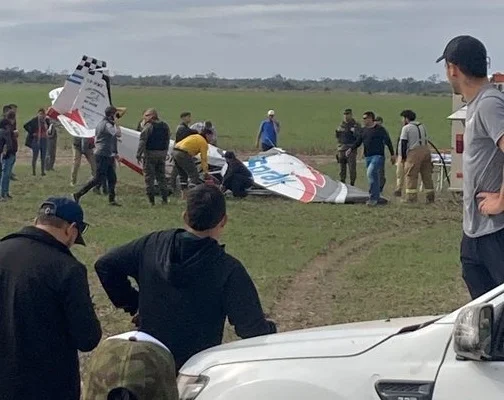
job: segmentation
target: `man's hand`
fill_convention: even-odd
[[[348,158],[349,157],[352,151],[351,147],[350,149],[346,150],[345,154]]]
[[[143,165],[143,158],[141,157],[137,157],[137,161],[139,165]]]
[[[484,215],[496,215],[504,212],[504,198],[501,197],[499,193],[481,192],[476,197],[481,200],[479,204],[479,211]]]

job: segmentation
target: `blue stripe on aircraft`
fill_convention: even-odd
[[[67,81],[69,81],[76,84],[81,85],[82,82],[75,80],[70,77],[69,78],[68,76]]]
[[[79,79],[84,80],[84,77],[75,73],[74,72],[71,76]]]

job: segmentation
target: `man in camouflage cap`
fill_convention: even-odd
[[[175,363],[171,352],[159,341],[153,337],[143,332],[133,331],[108,338],[97,347],[90,361],[89,372],[83,386],[83,400],[98,400],[121,399],[126,398],[140,400],[178,400]]]

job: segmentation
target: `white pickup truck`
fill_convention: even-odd
[[[181,400],[302,400],[471,400],[503,400],[504,394],[504,284],[445,317],[420,317],[347,324],[283,333],[239,341],[209,349],[191,358],[181,369],[178,383]]]

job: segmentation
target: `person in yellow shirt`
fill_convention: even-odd
[[[188,178],[192,187],[201,182],[196,164],[194,158],[200,153],[202,171],[208,177],[208,144],[212,137],[213,133],[210,129],[204,129],[201,134],[195,134],[188,136],[179,142],[175,144],[172,154],[174,165],[171,175],[171,184],[173,192],[175,192],[176,186],[177,176],[180,176],[180,185],[183,194],[188,186]]]

